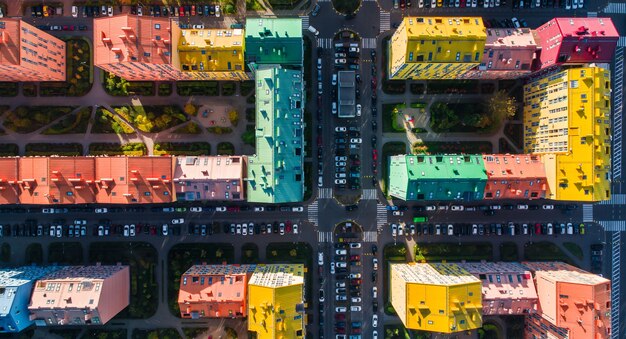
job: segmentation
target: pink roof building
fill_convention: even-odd
[[[0,204],[14,204],[19,203],[20,187],[18,182],[19,180],[19,162],[18,158],[15,157],[11,158],[0,158]]]
[[[256,265],[194,265],[181,276],[178,302],[182,318],[192,319],[205,318],[230,318],[247,316],[247,287],[248,281],[255,269]]]
[[[37,326],[77,325],[103,325],[129,305],[130,291],[130,278],[128,266],[96,266],[85,266],[65,267],[47,275],[36,282],[32,295],[30,304],[28,308],[31,314],[31,318]]]
[[[50,204],[49,194],[50,190],[49,184],[51,183],[49,179],[48,165],[49,159],[48,157],[27,157],[23,158],[19,158],[19,190],[19,199],[21,204]]]
[[[528,317],[527,322],[526,338],[534,338],[550,336],[559,338],[566,334],[569,339],[593,339],[608,338],[611,332],[610,323],[610,298],[611,290],[610,281],[604,278],[561,262],[524,262],[523,265],[533,272],[539,300],[541,317]],[[552,327],[543,325],[538,319],[542,319],[553,325]]]
[[[1,81],[23,82],[36,81],[66,81],[66,43],[59,39],[17,18],[0,18],[0,65]]]
[[[487,154],[482,156],[484,161],[485,168],[488,178],[484,192],[484,199],[534,199],[545,198],[549,193],[545,168],[544,164],[541,162],[540,157],[528,154]]]
[[[546,68],[555,65],[567,64],[598,63],[610,63],[613,58],[619,37],[618,33],[610,18],[596,18],[579,17],[575,18],[554,18],[536,29],[536,40],[540,46],[539,63],[535,68],[537,70]]]
[[[176,191],[177,200],[184,200],[188,201],[199,200],[222,200],[241,201],[245,200],[244,187],[244,173],[248,173],[245,168],[246,160],[245,156],[189,156],[185,157],[177,157],[175,166],[173,179]]]
[[[479,79],[513,79],[530,74],[534,58],[535,60],[537,46],[532,31],[527,28],[516,29],[510,28],[491,28],[487,30],[487,38],[480,65],[466,73],[462,78]]]
[[[94,65],[127,80],[177,80],[180,72],[172,65],[172,43],[170,39],[171,25],[169,17],[138,16],[125,14],[111,17],[94,18]]]
[[[506,262],[464,262],[466,263],[455,263],[481,280],[482,284],[482,315],[522,315],[537,312],[538,297],[535,289],[535,285],[530,272],[527,268],[518,263]]]

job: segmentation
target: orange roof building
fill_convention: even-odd
[[[96,202],[94,181],[95,175],[95,158],[91,157],[48,157],[48,164],[49,181],[48,190],[48,199],[54,204],[83,204]]]
[[[66,43],[59,39],[17,18],[0,18],[0,69],[2,81],[22,82],[37,81],[66,81]]]
[[[545,198],[549,193],[545,167],[538,156],[526,154],[489,154],[483,156],[485,169],[488,177],[484,192],[484,199],[534,199]]]
[[[31,314],[31,318],[37,326],[83,325],[103,325],[129,305],[130,295],[130,275],[128,266],[104,266],[96,265],[90,266],[64,267],[37,280],[32,295],[30,304],[28,308]]]
[[[246,160],[246,156],[181,156],[176,158],[176,162],[174,170],[174,178],[177,200],[182,201],[208,200],[241,201],[245,200],[245,196],[244,173],[247,173],[245,165]]]
[[[609,280],[561,262],[524,262],[523,264],[533,273],[540,305],[540,313],[541,317],[533,316],[527,318],[526,329],[526,338],[543,338],[547,336],[551,338],[594,339],[609,338],[611,333],[610,314],[611,307],[610,303],[611,285]]]
[[[0,204],[14,204],[19,203],[20,192],[19,179],[19,162],[18,158],[14,157],[12,158],[0,158]]]
[[[255,269],[256,265],[194,265],[181,276],[178,302],[182,318],[192,319],[207,318],[230,318],[247,316],[247,287],[248,281]]]
[[[20,190],[19,199],[21,204],[51,204],[53,200],[49,199],[49,184],[50,184],[48,168],[49,158],[47,157],[26,157],[24,158],[19,158],[19,181],[18,181]]]

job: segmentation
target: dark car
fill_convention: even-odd
[[[495,215],[495,211],[493,210],[486,210],[485,212],[484,210],[484,215],[487,216],[491,216]]]
[[[352,211],[358,209],[358,205],[354,204],[356,205],[349,205],[345,206],[345,210],[348,211]]]

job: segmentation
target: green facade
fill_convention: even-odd
[[[439,201],[462,200],[466,201],[479,200],[483,198],[487,177],[483,159],[481,155],[400,155],[389,157],[389,195],[407,201]]]
[[[303,75],[301,70],[285,69],[278,65],[262,66],[255,70],[256,108],[256,154],[248,157],[247,178],[247,198],[248,202],[267,203],[276,203],[299,202],[303,200],[304,186],[304,171],[303,167],[304,153],[304,127],[303,118],[304,98]]]
[[[302,66],[303,60],[302,21],[300,18],[246,18],[245,34],[245,47],[246,62],[249,64],[256,64],[260,65],[269,64],[278,64],[285,65]]]

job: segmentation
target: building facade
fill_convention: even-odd
[[[452,333],[476,329],[482,327],[481,300],[481,281],[470,273],[455,264],[439,263],[420,264],[414,263],[400,264],[390,263],[390,285],[389,290],[391,303],[406,328],[424,331],[446,333]]]
[[[248,283],[248,330],[256,333],[258,339],[290,338],[304,338],[305,332],[304,277],[305,269],[302,264],[274,264],[272,265],[257,265]]]
[[[611,87],[609,70],[598,67],[582,67],[569,69],[546,75],[524,85],[524,152],[542,156],[550,189],[549,199],[579,201],[597,201],[610,199],[610,158],[611,154],[610,115]]]
[[[485,186],[484,199],[523,199],[527,200],[542,199],[549,195],[549,188],[544,165],[539,156],[524,154],[491,154],[487,155],[482,155],[488,180]]]
[[[67,77],[66,70],[66,43],[59,39],[23,21],[19,18],[0,18],[0,71],[2,75],[1,80],[13,82],[52,81],[65,81]]]
[[[487,177],[483,160],[480,155],[400,155],[389,157],[389,195],[408,201],[423,200],[431,201],[436,200],[463,200],[468,201],[479,200],[483,198]]]
[[[178,300],[181,318],[188,319],[211,318],[225,318],[246,317],[248,312],[247,301],[247,284],[257,265],[194,265],[181,276]]]
[[[174,171],[173,180],[176,193],[176,200],[181,201],[195,201],[204,200],[227,201],[245,201],[245,192],[244,173],[247,173],[246,166],[247,156],[190,156],[184,157],[180,157],[176,157]]]
[[[254,18],[248,17],[246,20],[245,32],[246,62],[251,65],[250,69],[254,69],[258,65],[273,65],[277,64],[295,66],[302,66],[303,60],[302,21],[300,18]]]
[[[129,305],[130,295],[130,275],[128,266],[96,266],[83,266],[65,267],[46,275],[37,281],[34,288],[29,306],[30,318],[38,326],[100,325],[107,323],[111,319]]]
[[[395,79],[432,80],[439,79],[456,79],[481,63],[487,36],[482,18],[478,17],[405,17],[389,42],[388,79]]]

